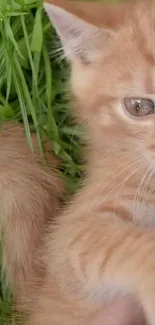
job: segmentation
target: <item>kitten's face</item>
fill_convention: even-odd
[[[47,10],[57,28],[66,52],[72,64],[72,75],[71,79],[72,83],[73,91],[80,103],[80,116],[88,121],[90,132],[101,146],[122,141],[133,150],[140,153],[152,162],[155,162],[155,5],[154,1],[139,1],[130,5],[125,6],[120,4],[107,6],[103,4],[94,4],[94,8],[91,9],[91,4],[70,4],[66,1],[61,1],[60,8],[54,5],[48,5]],[[98,16],[98,27],[91,24],[97,21]],[[118,19],[114,18],[114,12],[116,12],[116,7]],[[72,14],[69,13],[62,8],[68,9]],[[74,15],[77,12],[80,19]],[[87,17],[87,22],[81,19]]]

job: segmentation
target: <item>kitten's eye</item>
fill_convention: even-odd
[[[155,113],[155,102],[153,100],[145,98],[125,98],[124,100],[124,104],[126,109],[130,114],[138,117],[142,117],[150,114]]]

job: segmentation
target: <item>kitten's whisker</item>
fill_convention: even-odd
[[[114,178],[118,176],[120,174],[116,174],[117,171],[121,169],[121,172],[120,173],[124,172],[124,168],[123,170],[122,168],[129,165],[130,163],[135,162],[135,163],[140,161],[138,160],[137,156],[136,159],[134,155],[133,157],[134,158],[129,161],[125,161],[125,163],[123,158],[123,164],[119,165],[118,164],[118,160],[117,163],[117,167],[114,169],[110,169],[110,172],[106,174],[105,178],[104,179],[105,182],[106,178],[109,179],[110,176],[114,174]],[[105,184],[105,188],[109,183],[109,182]],[[144,158],[140,156],[140,160]],[[105,163],[105,158],[104,160],[104,165]],[[111,181],[114,179],[112,178],[110,181]],[[100,167],[103,168],[103,165]],[[124,158],[124,154],[122,157]],[[128,155],[127,156],[128,158]],[[108,158],[109,160],[109,157]]]
[[[119,176],[129,169],[130,168],[136,165],[138,164],[136,163],[141,163],[138,167],[137,169],[136,167],[134,174],[139,168],[139,167],[143,165],[144,164],[144,160],[143,158],[139,159],[139,161],[138,162],[136,158],[136,161],[132,162],[132,164],[130,164],[125,168],[118,173],[111,179],[110,180],[109,182],[105,184],[105,186],[101,188],[101,189],[98,193],[94,203],[95,206],[97,199],[106,187],[111,183]],[[124,179],[111,190],[104,198],[102,202],[104,202],[110,194],[112,194],[126,179],[126,178]],[[130,177],[132,176],[130,173]],[[127,178],[128,179],[129,175]]]
[[[115,175],[103,186],[99,193],[100,195],[104,189],[116,178],[129,168],[136,164],[137,162],[137,158],[133,158],[135,159],[126,162],[121,165],[119,165],[115,170],[111,170],[113,171],[107,175],[106,175],[109,180],[109,176],[113,174]],[[116,171],[119,170],[121,169],[121,171],[116,174]],[[123,167],[127,167],[123,169],[122,169]]]
[[[137,203],[138,205],[137,207],[139,212],[139,216],[141,214],[142,216],[142,211],[140,211],[140,203],[142,203],[144,202],[145,194],[147,190],[149,183],[150,185],[150,180],[152,176],[154,173],[153,169],[152,171],[152,165],[149,170],[150,174],[150,175],[147,176],[146,181],[144,184],[143,189],[142,189],[140,198]],[[141,208],[143,208],[143,205],[141,204]]]
[[[140,202],[140,194],[142,186],[145,180],[150,172],[151,168],[151,166],[149,166],[149,167],[146,171],[146,172],[142,178],[138,186],[134,197],[133,204],[133,213],[135,217],[135,219],[138,214],[138,209]]]
[[[124,185],[130,177],[134,175],[140,168],[141,166],[142,168],[143,164],[142,162],[136,169],[135,167],[135,170],[131,173],[122,181],[113,188],[115,189],[113,189],[106,195],[102,201],[102,204],[109,196],[110,195],[118,188],[119,188],[119,186],[123,184],[124,187]]]
[[[122,185],[119,190],[119,191],[116,192],[116,197],[115,202],[117,202],[118,198],[121,193],[124,186],[128,180],[132,175],[130,173],[129,177],[126,178],[124,182],[123,184],[122,182]],[[115,213],[116,205],[115,203],[114,211]],[[141,165],[140,166],[141,168]]]

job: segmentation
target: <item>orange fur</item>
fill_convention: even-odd
[[[73,3],[66,0],[49,0],[45,7],[49,16],[54,23],[72,67],[71,83],[76,102],[76,113],[88,126],[89,145],[87,170],[84,187],[80,191],[66,210],[58,217],[55,225],[50,224],[45,235],[45,239],[36,255],[39,260],[38,268],[34,270],[33,275],[28,285],[30,291],[24,288],[27,300],[26,305],[30,314],[27,325],[86,325],[90,324],[101,325],[140,325],[145,324],[145,316],[149,325],[155,325],[154,297],[155,293],[154,282],[155,260],[154,255],[155,247],[154,188],[155,184],[154,167],[155,154],[154,149],[155,127],[155,120],[154,113],[139,119],[127,114],[123,102],[124,98],[133,96],[155,98],[155,53],[154,49],[155,27],[155,1],[136,1],[130,5],[120,4],[114,5]],[[32,203],[28,195],[30,186],[33,190],[36,168],[31,181],[21,197],[21,192],[24,187],[21,183],[19,197],[25,199],[21,209],[26,209],[25,203],[26,199]],[[10,230],[14,233],[20,229],[20,225],[12,231],[9,210],[5,210],[4,219]],[[42,208],[47,201],[42,195],[42,185],[37,196]],[[36,211],[36,207],[30,205],[24,216],[31,212]],[[23,259],[24,253],[17,249],[19,261]],[[27,228],[27,235],[32,237],[32,229]],[[30,195],[36,199],[36,187]],[[21,236],[16,234],[15,238],[21,241]],[[42,265],[44,272],[37,273]],[[13,243],[8,243],[10,253]],[[8,196],[2,195],[4,203]],[[31,250],[28,245],[28,250],[33,251],[33,242]],[[4,229],[7,235],[7,225]]]
[[[1,209],[0,228],[4,231],[3,240],[3,267],[7,273],[7,277],[12,287],[14,293],[20,300],[25,294],[25,288],[29,278],[35,265],[35,255],[37,258],[37,250],[40,246],[42,241],[46,226],[58,212],[59,204],[58,200],[62,192],[62,184],[55,172],[41,164],[37,144],[37,138],[33,136],[34,155],[30,150],[23,128],[17,124],[4,124],[1,131],[0,136],[0,201]],[[46,157],[49,163],[55,166],[58,164],[57,160],[46,152]]]

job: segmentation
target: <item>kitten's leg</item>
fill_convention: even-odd
[[[54,238],[49,244],[48,259],[49,286],[51,286],[51,295],[52,293],[52,278],[54,273],[54,285],[58,284],[59,296],[73,303],[78,302],[77,309],[78,311],[78,305],[87,310],[96,312],[105,303],[107,293],[112,300],[115,297],[120,297],[125,294],[130,294],[140,301],[150,325],[155,325],[155,255],[155,233],[139,227],[119,221],[112,222],[105,219],[98,219],[94,216],[89,215],[89,217],[80,218],[73,222],[68,217],[60,219],[60,225],[56,226]],[[61,310],[56,311],[60,314]]]
[[[41,297],[43,302],[37,312],[33,314],[28,324],[26,325],[66,325],[64,324],[71,325],[147,325],[145,319],[144,314],[138,303],[131,297],[126,297],[115,300],[110,303],[105,303],[101,310],[92,318],[93,313],[88,310],[80,309],[78,305],[77,306],[69,304],[67,305],[64,301],[62,305],[61,299],[57,304],[50,301],[50,297],[47,295]],[[44,302],[46,302],[46,307],[44,306]],[[49,308],[49,302],[51,305]],[[75,310],[72,309],[75,308]]]
[[[130,297],[124,297],[119,299],[118,299],[108,304],[105,304],[101,311],[96,314],[93,318],[89,325],[147,325],[145,317],[142,309],[136,301]]]

